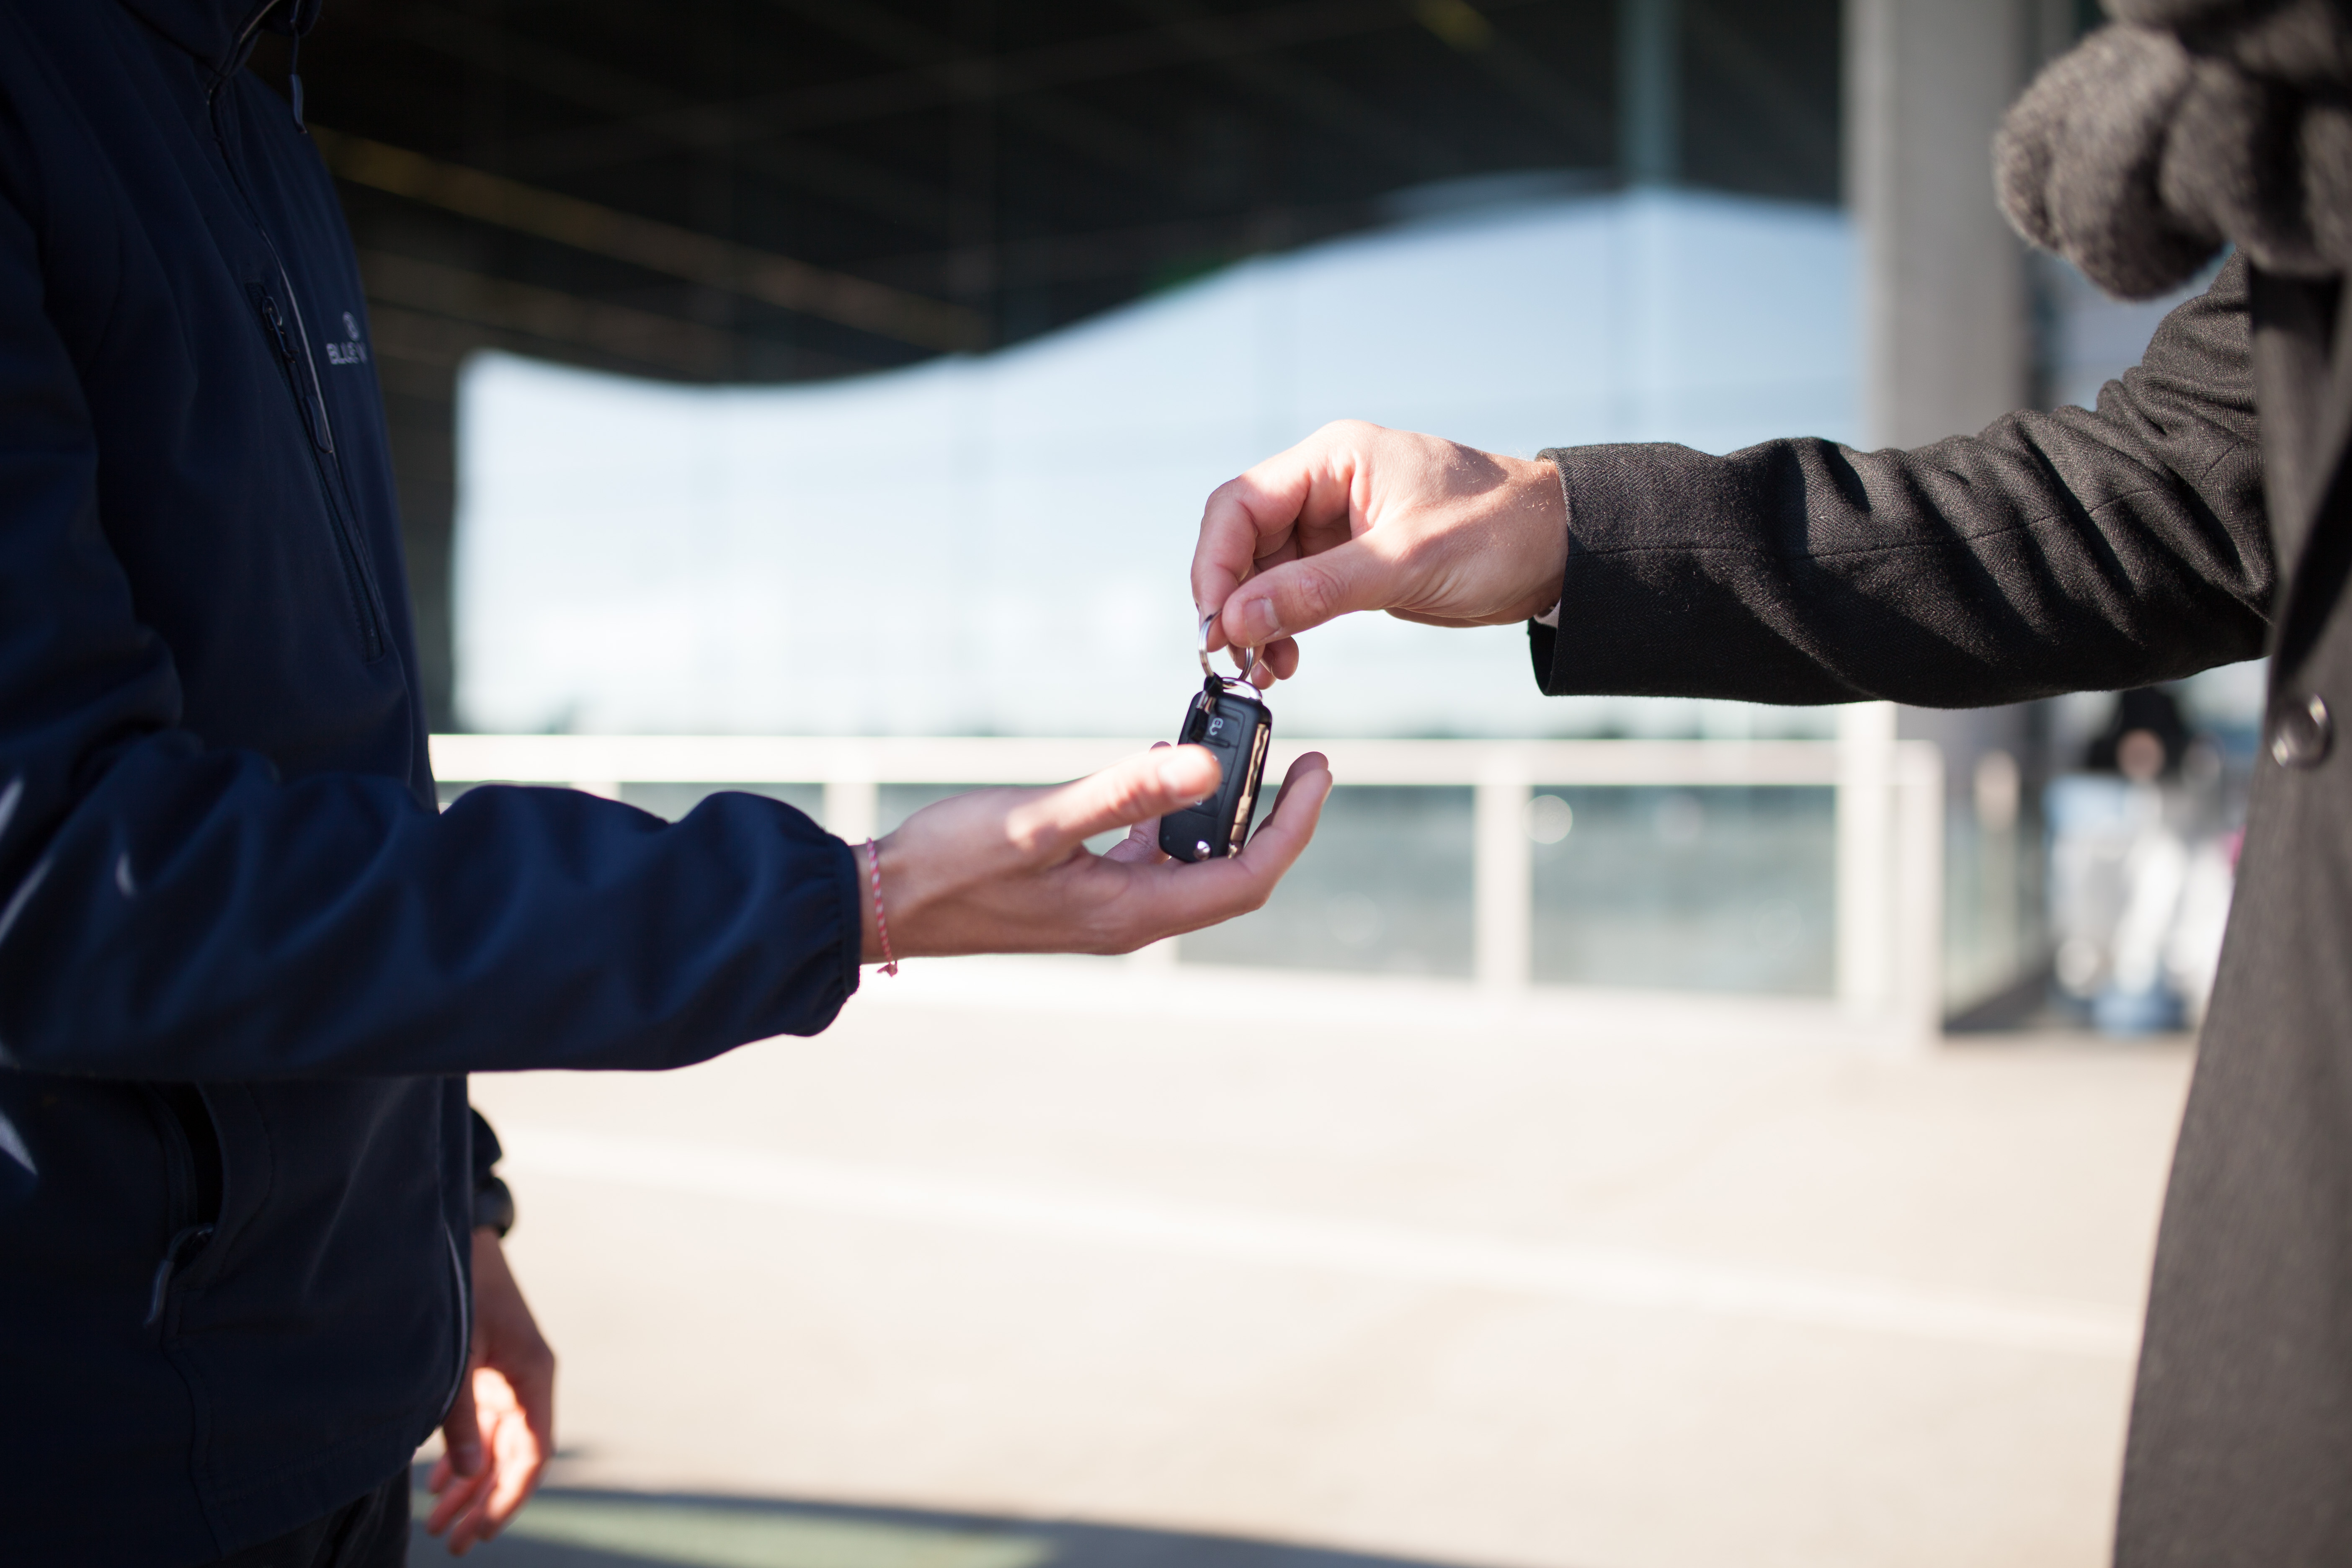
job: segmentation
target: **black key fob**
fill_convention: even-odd
[[[1205,745],[1219,757],[1223,779],[1216,792],[1196,805],[1161,816],[1159,847],[1174,858],[1194,862],[1237,855],[1246,842],[1270,742],[1271,715],[1254,686],[1211,673],[1188,708],[1179,736],[1179,743]]]

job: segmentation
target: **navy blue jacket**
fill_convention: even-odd
[[[823,1029],[857,983],[858,891],[848,849],[780,803],[721,795],[677,825],[570,791],[484,787],[436,814],[363,292],[330,177],[284,101],[240,68],[265,0],[0,0],[0,1559],[13,1564],[190,1564],[289,1530],[397,1473],[444,1414],[466,1355],[473,1160],[464,1074],[490,1068],[665,1068],[767,1036]]]

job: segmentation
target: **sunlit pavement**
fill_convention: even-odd
[[[1498,1007],[1435,985],[1265,984],[1083,963],[875,974],[827,1036],[761,1044],[682,1073],[478,1078],[474,1096],[505,1137],[522,1218],[510,1252],[562,1361],[562,1458],[549,1494],[474,1562],[531,1568],[666,1563],[725,1568],[1365,1567],[1365,1560],[1579,1568],[2095,1565],[2105,1560],[2147,1255],[2189,1058],[2185,1044],[1990,1037],[1907,1054],[1822,1025],[1821,1009],[1573,1001]]]

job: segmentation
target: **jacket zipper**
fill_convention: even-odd
[[[153,1277],[149,1308],[144,1326],[155,1327],[162,1321],[175,1272],[200,1253],[214,1235],[215,1227],[211,1223],[181,1227],[173,1235]]]
[[[280,279],[294,315],[290,322],[273,294],[266,287],[257,290],[258,306],[310,437],[314,465],[365,659],[373,660],[383,651],[383,631],[355,527],[339,498],[333,435],[323,392],[302,331],[299,305],[281,267]]]
[[[220,88],[241,61],[260,24],[283,0],[261,0],[241,26],[227,53],[215,66],[213,80],[207,85],[206,95],[208,107]]]
[[[248,219],[269,254],[286,298],[283,310],[266,286],[256,286],[257,301],[311,440],[313,462],[342,567],[364,658],[371,662],[385,651],[384,631],[357,522],[343,503],[339,483],[340,470],[325,395],[309,344],[299,300],[290,278],[233,156],[219,121],[218,88],[227,80],[247,43],[264,18],[285,0],[261,0],[242,26],[227,61],[207,89],[207,106],[226,172],[245,204]]]

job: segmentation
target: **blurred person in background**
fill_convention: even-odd
[[[2225,830],[2222,755],[2212,741],[2196,737],[2172,694],[2153,687],[2116,694],[2108,721],[2083,750],[2082,765],[2050,781],[2042,801],[2049,837],[2048,892],[2054,977],[2060,995],[2105,1034],[2133,1037],[2179,1028],[2201,1017],[2218,957],[2232,882],[2232,836]]]
[[[2201,1021],[2216,971],[2233,885],[2238,837],[2225,816],[2222,755],[2212,739],[2196,736],[2174,695],[2159,688],[2118,692],[2107,724],[2084,747],[2082,770],[2052,780],[2044,800],[2050,837],[2049,887],[2055,979],[2067,999],[2087,1005],[2089,1019],[2103,1034],[2137,1037]]]
[[[384,430],[359,275],[331,179],[292,106],[242,68],[259,28],[307,32],[318,0],[0,0],[0,1557],[14,1567],[391,1565],[406,1558],[411,1457],[437,1426],[446,1437],[432,1526],[459,1552],[513,1516],[552,1452],[552,1361],[501,1255],[512,1206],[491,1173],[498,1144],[467,1103],[475,1069],[677,1068],[757,1038],[824,1030],[872,961],[974,951],[1122,951],[1256,907],[1306,841],[1330,779],[1315,755],[1301,760],[1265,827],[1236,859],[1177,868],[1156,852],[1151,818],[1213,789],[1218,766],[1202,748],[1160,751],[1060,789],[986,791],[936,805],[860,853],[778,801],[721,793],[676,825],[584,793],[488,786],[436,811]],[[876,569],[852,591],[888,595],[888,541],[875,541]],[[1086,851],[1088,835],[1141,825],[1105,857]]]
[[[2195,738],[2178,700],[2160,688],[2141,688],[2116,693],[2111,717],[2086,746],[2082,764],[2092,773],[2116,773],[2134,782],[2148,782],[2181,769]]]
[[[2352,711],[2352,507],[2344,447],[2352,422],[2352,317],[2341,299],[2352,256],[2352,6],[2342,0],[2108,0],[2118,19],[2052,65],[2011,111],[1996,150],[2000,192],[2013,223],[2115,294],[2146,299],[2192,279],[2226,243],[2236,250],[2206,293],[2169,314],[2138,367],[2102,391],[2097,409],[2013,414],[1977,434],[1908,451],[1860,452],[1819,440],[1779,440],[1719,458],[1665,444],[1550,449],[1531,462],[1360,424],[1335,425],[1220,489],[1208,501],[1192,574],[1195,601],[1233,640],[1266,648],[1267,680],[1297,670],[1296,635],[1346,613],[1376,610],[1441,626],[1531,621],[1533,667],[1546,692],[1708,697],[1795,704],[1880,700],[1955,708],[2147,685],[2267,653],[2271,702],[2230,925],[2164,1213],[2134,1405],[2116,1552],[2125,1566],[2352,1563],[2352,760],[2333,731]]]

